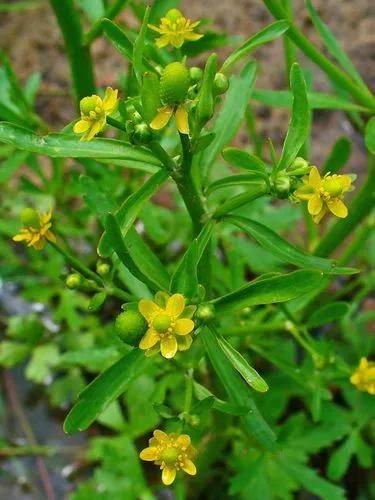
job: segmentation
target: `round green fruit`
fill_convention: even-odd
[[[189,71],[183,63],[175,62],[166,66],[162,72],[160,82],[160,96],[161,100],[164,105],[175,105],[183,102],[186,98],[190,83],[190,76]]]
[[[141,314],[137,310],[133,310],[129,309],[119,314],[116,319],[115,326],[116,332],[120,339],[125,343],[130,345],[137,346],[145,333],[148,327],[147,323]]]

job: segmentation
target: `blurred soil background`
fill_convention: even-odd
[[[24,12],[0,13],[0,46],[8,55],[19,78],[24,82],[35,71],[41,72],[42,84],[37,99],[37,111],[54,130],[59,130],[76,116],[71,93],[70,75],[61,35],[47,0],[42,0],[38,8]],[[375,0],[314,0],[314,4],[322,18],[330,27],[371,89],[375,93]],[[246,38],[255,33],[273,20],[260,0],[190,0],[181,2],[181,9],[190,19],[211,18],[215,29]],[[311,161],[319,166],[323,163],[336,139],[342,135],[347,135],[353,142],[354,147],[348,170],[364,175],[366,171],[366,156],[362,139],[343,112],[318,110],[314,114]],[[86,434],[70,437],[63,436],[61,422],[52,420],[42,401],[30,395],[20,368],[15,370],[5,385],[8,400],[17,385],[19,392],[18,397],[40,444],[81,447]],[[20,460],[14,458],[2,464],[4,469],[0,474],[0,498],[23,500],[45,498],[41,480],[45,473],[33,456]],[[257,50],[255,56],[260,65],[257,87],[275,90],[287,88],[284,66],[283,46],[280,39]],[[94,64],[98,87],[117,86],[117,75],[124,70],[124,60],[104,37],[95,41],[93,48]],[[258,130],[264,138],[271,137],[276,145],[281,144],[288,122],[288,110],[273,109],[257,104],[255,108]],[[57,498],[65,498],[72,485],[66,479],[75,471],[67,455],[64,459],[57,457],[46,457],[49,478]],[[303,0],[295,0],[294,5],[297,21],[305,34],[325,52],[320,39],[308,17]],[[299,54],[303,67],[313,70],[314,90],[331,92],[330,85],[319,70]],[[5,415],[0,411],[1,422],[7,430],[7,438],[16,440],[23,434],[11,411]],[[136,27],[131,11],[127,9],[115,21]],[[246,137],[241,133],[235,142],[246,143]],[[222,58],[230,49],[218,52]],[[18,478],[17,482],[12,481],[12,476]],[[33,484],[30,490],[30,477]]]

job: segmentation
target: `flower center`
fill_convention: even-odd
[[[330,176],[323,180],[323,185],[324,189],[330,196],[335,197],[340,196],[342,193],[342,186],[340,182],[337,178]]]
[[[177,448],[173,447],[168,447],[164,449],[163,449],[160,455],[161,460],[165,462],[167,465],[171,465],[175,464],[177,460],[180,453],[180,452]]]
[[[165,17],[172,23],[174,23],[179,19],[182,17],[183,17],[181,12],[177,9],[173,8],[168,11]]]
[[[97,114],[100,113],[101,109],[101,100],[98,96],[94,95],[90,96],[88,96],[84,98],[80,101],[80,109],[83,115],[90,115],[91,111]]]
[[[154,319],[152,325],[155,330],[159,333],[166,333],[171,325],[171,319],[168,314],[164,313],[159,313]]]
[[[38,228],[39,226],[39,216],[37,212],[37,211],[32,208],[28,207],[24,207],[21,212],[20,217],[22,224],[26,227]]]

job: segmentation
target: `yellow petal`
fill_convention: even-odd
[[[106,123],[105,119],[103,119],[93,123],[91,127],[81,139],[81,141],[88,141],[92,140],[94,136],[98,134],[102,129]]]
[[[18,233],[12,237],[12,240],[17,242],[24,241],[30,239],[31,236],[29,232],[27,231],[21,230],[20,233]]]
[[[350,176],[346,175],[339,175],[339,180],[342,187],[344,191],[347,191],[350,187],[352,183],[352,180]]]
[[[114,90],[110,87],[107,87],[103,101],[103,107],[106,113],[106,114],[110,114],[114,109],[116,106],[117,102],[118,90]]]
[[[158,459],[159,455],[158,448],[156,447],[148,447],[141,451],[140,456],[141,459],[147,461],[154,461]]]
[[[76,122],[73,128],[74,133],[83,133],[87,131],[90,127],[90,121],[86,120],[78,120],[80,121]]]
[[[189,349],[190,348],[193,341],[193,340],[191,335],[187,335],[185,336],[181,336],[177,337],[178,349],[180,351],[185,351]]]
[[[150,321],[155,314],[161,311],[157,304],[156,304],[152,301],[148,299],[141,299],[138,304],[138,308],[140,313],[142,314],[147,321]]]
[[[201,34],[190,32],[186,32],[184,35],[185,40],[192,41],[196,41],[202,38],[203,36],[203,34]]]
[[[185,300],[183,296],[183,295],[176,293],[178,294],[174,294],[168,299],[166,307],[166,313],[171,316],[178,317],[183,312],[185,305]]]
[[[334,199],[327,201],[327,205],[330,211],[336,216],[340,218],[344,218],[347,217],[348,213],[348,209],[347,208],[341,199],[337,198],[334,198]]]
[[[167,46],[170,42],[170,37],[167,35],[163,35],[157,39],[155,43],[158,48],[163,48]]]
[[[313,166],[310,171],[309,178],[309,184],[316,189],[320,189],[319,188],[321,184],[321,178],[318,169],[314,166]]]
[[[156,440],[161,443],[165,443],[169,441],[168,435],[164,432],[158,429],[156,429],[155,431],[154,429],[153,435]]]
[[[176,338],[173,336],[169,336],[161,339],[160,343],[161,347],[161,352],[162,356],[168,359],[170,359],[174,357],[177,351],[178,346]]]
[[[162,481],[165,485],[169,485],[173,483],[175,479],[176,475],[176,469],[168,467],[165,467],[162,472]]]
[[[182,469],[185,472],[190,475],[195,475],[197,471],[195,466],[193,462],[189,459],[185,459],[183,464]]]
[[[152,121],[150,124],[150,128],[157,130],[161,129],[166,126],[170,119],[173,113],[173,109],[169,106],[164,106],[158,110],[158,114],[156,116]]]
[[[147,330],[147,331],[140,341],[139,348],[143,350],[146,350],[152,348],[160,339],[159,334],[153,329],[151,328]]]
[[[308,204],[308,212],[312,215],[316,215],[321,211],[323,206],[323,202],[319,195],[315,195],[309,199]]]
[[[191,319],[187,319],[186,318],[182,319],[178,319],[176,322],[175,327],[175,334],[180,335],[186,335],[190,333],[194,328],[194,323]]]
[[[50,231],[47,231],[45,235],[46,239],[51,242],[56,242],[56,238],[55,234]]]
[[[158,27],[154,25],[150,24],[146,25],[148,26],[148,28],[159,33],[160,33],[164,32]]]
[[[368,364],[368,361],[366,357],[362,357],[360,360],[359,367],[359,369],[363,370],[367,368]]]
[[[314,223],[319,224],[320,222],[323,218],[327,212],[327,209],[323,206],[321,211],[316,215],[313,216],[313,219]]]
[[[188,114],[184,106],[180,105],[177,109],[175,114],[177,127],[180,132],[187,135],[189,134],[189,129]]]
[[[177,443],[179,447],[184,450],[191,444],[191,440],[188,434],[181,434],[177,439]]]

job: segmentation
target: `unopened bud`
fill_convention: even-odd
[[[105,262],[99,261],[97,264],[96,269],[98,274],[102,276],[107,275],[111,268],[109,264]]]
[[[68,275],[65,282],[67,287],[71,289],[74,289],[78,287],[82,284],[82,277],[80,274],[76,273],[73,273]]]
[[[195,317],[203,322],[207,322],[211,320],[215,317],[215,313],[214,306],[211,304],[201,304],[198,308],[195,314]]]
[[[213,84],[213,88],[214,94],[215,94],[219,95],[224,93],[228,90],[229,86],[229,81],[225,74],[219,72],[215,74],[215,76]]]

